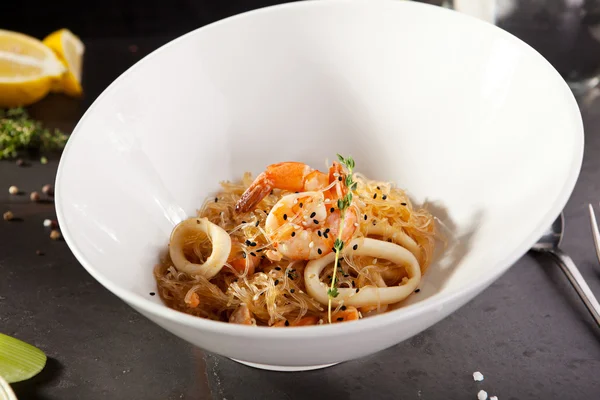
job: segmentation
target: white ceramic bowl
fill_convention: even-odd
[[[486,288],[525,253],[563,208],[576,182],[582,160],[583,132],[578,106],[562,78],[539,54],[517,39],[494,26],[445,9],[403,1],[326,1],[294,3],[250,12],[208,26],[177,39],[142,60],[116,80],[89,109],[76,128],[60,162],[56,188],[57,212],[65,239],[79,261],[104,286],[158,325],[201,348],[264,368],[305,369],[361,357],[392,346],[440,321]],[[205,198],[218,189],[220,180],[239,178],[244,171],[260,172],[268,163],[298,159],[319,168],[337,152],[354,155],[358,170],[374,178],[396,181],[419,201],[430,200],[434,212],[453,230],[457,243],[426,273],[421,291],[396,311],[350,323],[287,329],[254,328],[205,320],[171,310],[148,293],[156,290],[152,271],[175,223],[195,212]]]

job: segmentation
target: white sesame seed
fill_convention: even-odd
[[[311,250],[314,246],[314,242],[311,241],[309,244],[309,248],[311,248]]]
[[[294,204],[298,204],[298,199],[294,199],[293,205]]]
[[[480,390],[477,395],[478,399],[479,400],[486,400],[488,397],[488,395],[486,391],[482,390]]]
[[[309,277],[309,279],[313,279],[316,275],[314,274],[310,274]]]
[[[490,400],[498,400],[498,397],[496,396],[492,396],[491,395]]]
[[[376,257],[373,261],[373,264],[377,264],[378,260]]]
[[[473,377],[474,381],[482,381],[484,380],[484,376],[478,371],[477,371],[473,373]]]
[[[358,223],[354,223],[354,226],[357,227],[360,225]]]

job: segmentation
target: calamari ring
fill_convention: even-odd
[[[336,306],[342,302],[347,306],[361,307],[372,306],[379,304],[384,305],[400,302],[409,296],[417,287],[421,278],[421,270],[418,261],[410,251],[394,243],[368,238],[359,238],[351,241],[346,247],[351,254],[369,256],[385,259],[397,264],[405,266],[409,277],[408,281],[399,286],[381,288],[369,285],[361,288],[359,292],[353,288],[338,288],[339,295],[331,301]],[[319,276],[323,269],[335,261],[335,253],[331,253],[319,259],[311,261],[307,264],[304,274],[306,289],[309,295],[322,304],[327,306],[329,299],[327,294],[329,286],[319,280]],[[353,249],[356,244],[358,249]]]
[[[371,225],[366,228],[366,236],[375,235],[385,237],[389,237],[393,243],[400,245],[408,250],[419,260],[421,260],[422,254],[421,248],[419,246],[410,236],[406,234],[402,228],[394,227],[390,225],[387,221],[377,223],[375,226]]]
[[[207,279],[210,279],[218,273],[226,262],[231,251],[231,241],[230,237],[225,230],[217,225],[212,223],[206,218],[189,218],[179,223],[172,232],[169,247],[169,251],[172,262],[177,269],[190,275],[201,275]],[[191,235],[196,235],[199,233],[203,233],[208,236],[212,244],[212,253],[203,264],[198,264],[190,262],[185,256],[183,249],[187,237]]]

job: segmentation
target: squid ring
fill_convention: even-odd
[[[389,223],[385,222],[381,222],[376,225],[368,227],[367,231],[367,235],[389,236],[392,242],[397,244],[409,250],[417,259],[421,259],[421,250],[418,244],[408,235],[400,228],[393,227]]]
[[[201,275],[207,279],[210,279],[218,273],[226,262],[231,251],[231,241],[230,237],[225,230],[217,225],[212,223],[205,218],[189,218],[179,223],[172,232],[170,240],[169,251],[172,262],[177,269],[190,275]],[[198,264],[190,262],[185,256],[183,249],[186,242],[186,238],[192,235],[196,235],[199,233],[203,233],[207,235],[212,244],[212,253],[203,264]]]
[[[347,246],[347,251],[354,255],[370,256],[388,260],[396,264],[405,266],[409,277],[408,281],[398,286],[381,288],[369,285],[359,289],[349,288],[338,288],[339,295],[332,299],[332,304],[337,305],[343,302],[344,305],[358,307],[373,306],[378,304],[385,305],[400,302],[409,296],[417,287],[421,279],[421,271],[418,261],[411,252],[397,244],[369,238],[353,239]],[[335,253],[331,253],[319,259],[311,261],[307,264],[304,274],[307,293],[322,304],[327,305],[329,300],[328,293],[329,286],[319,280],[319,276],[323,269],[335,260]],[[353,249],[357,245],[356,251]]]

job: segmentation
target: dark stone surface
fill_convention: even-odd
[[[14,197],[8,194],[8,186],[16,185],[26,192],[40,189],[44,184],[53,182],[57,161],[42,165],[34,160],[30,167],[17,167],[13,162],[0,162],[0,211],[12,210],[22,221],[6,222],[0,220],[0,331],[34,344],[47,353],[49,361],[43,372],[32,380],[13,385],[20,399],[301,399],[305,398],[394,399],[474,399],[481,388],[502,400],[551,399],[600,399],[600,380],[596,379],[600,366],[600,331],[558,268],[544,258],[527,255],[486,291],[453,315],[418,336],[378,354],[323,370],[292,374],[261,371],[243,366],[222,357],[207,354],[166,332],[135,312],[93,280],[74,258],[63,241],[51,241],[42,221],[55,216],[53,204],[32,204],[27,195]],[[113,79],[148,52],[169,40],[172,36],[142,39],[97,39],[87,41],[84,81],[86,96],[80,101],[54,95],[32,107],[32,114],[49,124],[69,131],[87,107]],[[565,212],[567,224],[564,249],[571,254],[593,291],[600,295],[600,268],[595,257],[587,213],[588,201],[598,206],[600,197],[600,101],[592,97],[580,100],[586,126],[586,153],[581,177]],[[479,369],[485,376],[484,382],[474,382],[471,374]],[[39,249],[46,255],[35,255]]]

